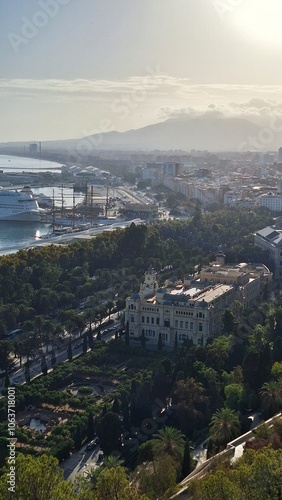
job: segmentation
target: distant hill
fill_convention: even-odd
[[[88,150],[91,143],[91,150],[114,149],[141,150],[151,150],[158,149],[163,150],[176,149],[180,149],[188,151],[192,149],[215,151],[238,151],[242,143],[250,144],[249,149],[255,149],[249,138],[257,138],[260,130],[260,127],[245,119],[235,118],[212,118],[202,117],[190,119],[186,117],[169,119],[163,122],[147,126],[139,129],[122,132],[109,132],[102,135],[102,137],[97,134],[84,139],[52,141],[44,141],[43,146],[54,149],[69,149],[76,150],[84,147]],[[268,147],[276,149],[281,141],[278,140],[278,144],[268,144]],[[10,147],[17,143],[9,143]],[[263,144],[261,148],[263,151]]]

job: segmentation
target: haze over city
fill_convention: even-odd
[[[54,140],[78,138],[88,135],[113,130],[122,132],[161,122],[173,117],[210,118],[231,117],[244,118],[261,127],[271,127],[271,120],[280,118],[282,108],[281,59],[282,40],[280,33],[282,6],[280,0],[221,0],[142,0],[105,0],[51,0],[31,1],[11,0],[0,4],[2,42],[0,48],[1,67],[0,74],[0,103],[1,111],[0,142],[11,141]]]

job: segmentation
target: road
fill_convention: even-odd
[[[120,327],[120,322],[118,319],[118,312],[111,316],[115,323],[103,327],[103,323],[107,321],[108,317],[103,319],[101,331],[102,340],[108,342],[115,337],[115,333]],[[16,369],[9,374],[10,381],[10,385],[14,385],[21,384],[25,382],[25,367],[19,367],[19,362],[17,359],[16,365]],[[41,364],[42,355],[40,355],[31,361],[30,375],[32,379],[38,376],[42,375]],[[73,340],[72,338],[72,344],[73,360],[77,357],[82,354],[83,350],[82,342],[83,342],[82,338],[78,333]],[[68,360],[67,350],[67,346],[64,346],[63,348],[56,350],[56,362],[60,363],[64,362]],[[48,369],[48,372],[52,371],[51,358],[51,353],[45,355]],[[111,330],[105,334],[104,332],[109,329]],[[94,340],[96,335],[94,334]],[[88,353],[90,350],[88,347]],[[85,330],[89,329],[87,327]]]
[[[99,455],[100,449],[99,444],[91,451],[86,451],[86,444],[81,450],[72,453],[71,457],[63,461],[60,466],[64,471],[64,478],[70,480],[74,480],[76,476],[81,474],[86,475],[86,473],[91,471],[91,469],[97,465],[97,460]]]

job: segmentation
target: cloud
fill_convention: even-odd
[[[271,99],[267,100],[257,98],[253,98],[245,102],[232,102],[228,104],[210,104],[206,106],[195,108],[196,107],[178,108],[169,108],[171,107],[162,108],[160,114],[160,119],[177,118],[191,118],[200,117],[204,119],[217,118],[243,118],[253,122],[261,126],[267,126],[269,121],[276,116],[282,117],[282,102]]]
[[[107,96],[107,94],[114,95],[118,95],[136,91],[144,90],[153,93],[164,93],[179,90],[188,83],[188,79],[179,79],[166,75],[159,74],[150,69],[150,74],[143,76],[134,76],[124,80],[88,80],[84,79],[70,80],[60,80],[54,79],[42,80],[20,79],[13,79],[9,80],[5,79],[0,79],[0,96],[6,96],[10,95],[15,96],[20,96],[29,94],[42,96],[47,95],[51,97],[56,94],[61,95],[92,96],[96,94]]]

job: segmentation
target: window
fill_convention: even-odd
[[[180,321],[180,328],[183,328],[183,321]]]
[[[190,322],[190,329],[192,329],[193,331],[194,326],[193,322]]]
[[[178,320],[175,320],[175,326],[177,329],[178,325]]]
[[[156,324],[159,325],[159,318],[156,318]]]
[[[154,317],[151,317],[151,324],[154,324]]]
[[[170,320],[169,319],[165,319],[164,324],[165,327],[170,327]]]
[[[145,317],[143,315],[142,317],[142,323],[146,322],[145,321]]]
[[[131,322],[134,323],[134,316],[131,316]]]
[[[146,322],[148,325],[149,321],[149,317],[146,317]]]
[[[149,329],[145,331],[146,335],[146,336],[151,337],[155,337],[155,331],[150,329]]]
[[[188,321],[186,321],[185,324],[185,329],[188,329]]]
[[[203,331],[203,324],[201,323],[199,323],[199,331]]]

